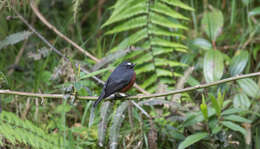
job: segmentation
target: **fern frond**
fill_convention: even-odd
[[[193,11],[193,9],[179,0],[159,0],[155,1],[147,0],[118,0],[112,8],[114,9],[110,17],[103,25],[103,27],[112,26],[112,29],[107,31],[106,35],[128,31],[128,35],[110,51],[115,51],[124,49],[130,46],[136,46],[141,48],[142,50],[135,51],[125,56],[128,59],[133,59],[134,63],[138,64],[136,68],[136,73],[140,75],[145,75],[146,79],[141,86],[150,91],[155,91],[157,86],[155,82],[161,81],[162,78],[170,78],[171,81],[166,83],[172,85],[175,83],[172,77],[180,76],[181,73],[177,72],[172,72],[170,71],[172,67],[186,67],[186,65],[173,60],[169,56],[175,52],[188,52],[188,48],[179,41],[186,38],[183,34],[183,30],[189,30],[181,21],[189,21],[189,19],[174,9],[177,7],[184,10]]]
[[[11,143],[14,145],[19,144],[17,143],[22,143],[26,145],[29,145],[35,148],[41,148],[45,149],[47,148],[52,149],[64,147],[64,145],[63,138],[57,135],[51,135],[46,133],[40,128],[31,123],[30,121],[26,120],[24,121],[22,120],[14,114],[9,112],[3,111],[1,112],[0,119],[1,123],[0,124],[0,132],[1,136],[5,138]]]

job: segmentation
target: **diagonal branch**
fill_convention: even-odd
[[[193,87],[184,88],[184,89],[175,90],[167,92],[154,94],[146,95],[141,94],[143,95],[130,96],[126,98],[122,98],[123,100],[127,99],[132,100],[137,100],[150,98],[167,96],[177,94],[191,91],[203,88],[208,88],[208,87],[217,85],[233,81],[237,80],[251,77],[260,76],[260,72],[255,72],[257,73],[252,73],[229,78],[225,79],[210,83],[198,85]],[[66,95],[62,94],[45,94],[35,93],[23,92],[7,90],[0,90],[0,94],[14,95],[27,96],[35,97],[48,98],[62,98]],[[85,100],[95,100],[99,97],[93,96],[80,96],[76,98],[78,99]],[[109,98],[106,100],[114,100],[114,98]],[[71,97],[73,97],[72,94]]]
[[[48,22],[45,18],[39,11],[34,1],[35,0],[31,0],[31,1],[30,5],[33,11],[40,20],[50,29],[56,33],[56,34],[69,43],[74,47],[80,51],[82,53],[89,57],[96,62],[100,62],[100,60],[85,50],[81,47],[66,36],[60,32],[57,28]]]

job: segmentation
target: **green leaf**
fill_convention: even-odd
[[[145,89],[149,87],[151,85],[157,81],[157,76],[158,75],[154,74],[153,75],[149,77],[149,78],[145,80],[143,84],[141,84],[141,87]]]
[[[167,36],[174,37],[178,37],[182,39],[185,39],[185,36],[181,34],[175,33],[173,31],[167,30],[162,27],[159,27],[155,25],[151,25],[151,28],[148,30],[153,34],[159,36]]]
[[[188,29],[187,27],[180,24],[174,22],[167,18],[163,16],[152,12],[150,15],[151,15],[151,22],[160,26],[166,27],[169,28],[182,29],[186,30]]]
[[[153,52],[153,55],[156,56],[162,54],[169,53],[174,51],[174,48],[170,48],[160,47],[154,47],[152,48]]]
[[[250,123],[253,121],[250,120],[237,115],[227,115],[229,116],[224,116],[223,118],[224,120],[228,120],[236,122],[246,123]]]
[[[208,133],[206,132],[198,132],[200,133],[196,133],[187,137],[184,141],[182,141],[178,147],[178,149],[184,149],[197,142],[205,138],[206,137],[208,137]]]
[[[246,78],[246,79],[237,80],[237,81],[239,85],[245,93],[249,96],[253,98],[258,98],[260,95],[260,89],[258,85],[250,78]]]
[[[105,33],[107,35],[120,32],[127,31],[133,29],[139,28],[145,26],[146,24],[146,16],[138,16],[140,17],[136,17],[136,18],[125,21],[125,22],[118,25],[111,30],[109,30],[109,31]]]
[[[155,70],[155,68],[153,64],[152,63],[148,63],[144,65],[143,66],[136,69],[135,70],[136,74],[138,75],[145,72],[150,72],[154,70]]]
[[[153,59],[153,55],[152,57],[151,53],[147,52],[146,54],[140,55],[140,57],[139,57],[133,61],[135,64],[142,64],[148,61],[151,61]]]
[[[8,84],[8,81],[6,77],[3,72],[0,71],[0,86],[1,88],[1,84],[5,84],[3,83]]]
[[[57,106],[55,110],[56,113],[68,112],[72,109],[71,105],[67,104],[63,105],[64,104]]]
[[[222,115],[227,115],[237,113],[243,112],[245,110],[238,108],[231,108],[229,109],[228,109],[222,112]]]
[[[152,45],[157,46],[170,47],[174,48],[178,48],[178,47],[187,49],[187,47],[186,46],[179,43],[171,42],[167,40],[162,39],[157,37],[155,37],[154,39],[153,37],[152,44]]]
[[[170,71],[166,69],[163,69],[157,68],[156,71],[157,76],[167,76],[172,77],[173,75],[174,74]]]
[[[251,104],[250,100],[248,99],[247,95],[243,94],[245,93],[239,93],[241,94],[237,94],[234,96],[233,105],[235,108],[238,108],[246,110],[249,109],[249,108]]]
[[[212,105],[216,111],[216,112],[218,116],[218,118],[221,114],[221,108],[219,104],[219,102],[214,96],[210,94],[210,99],[212,103]]]
[[[143,14],[147,13],[147,10],[146,3],[141,1],[142,2],[140,2],[136,4],[131,7],[129,7],[126,9],[125,9],[118,14],[116,15],[111,16],[106,22],[106,23],[102,25],[102,28],[111,24],[127,19],[137,15]]]
[[[112,67],[108,67],[106,68],[100,69],[96,71],[92,72],[91,73],[80,76],[80,80],[85,79],[90,77],[95,76],[110,70],[112,69]]]
[[[212,47],[211,43],[207,40],[203,38],[197,38],[193,40],[192,44],[195,45],[195,46],[205,50],[208,50],[212,48]]]
[[[222,130],[222,127],[217,125],[217,126],[213,128],[212,133],[212,134],[216,134]]]
[[[32,35],[32,32],[26,31],[22,31],[24,32],[20,32],[12,34],[5,38],[4,40],[0,41],[0,50],[5,47],[9,45],[13,45],[21,41],[26,39]]]
[[[189,65],[186,64],[174,61],[161,58],[155,58],[155,65],[158,66],[164,66],[179,67],[186,67]]]
[[[246,65],[248,61],[248,52],[246,51],[241,51],[239,54],[234,56],[231,61],[230,66],[230,72],[231,76],[235,76],[241,73],[242,73],[242,72],[246,66]]]
[[[185,17],[179,13],[177,12],[176,11],[165,4],[162,3],[158,1],[155,1],[155,2],[152,8],[153,11],[164,14],[164,15],[174,18],[186,20],[189,20],[189,18]]]
[[[128,1],[122,0],[117,0],[115,5],[111,7],[114,8],[113,12],[111,16],[111,18],[113,18],[119,15],[121,14],[119,13],[121,13],[127,9],[132,7],[138,4],[138,3],[147,2],[144,0],[126,0]]]
[[[215,50],[209,50],[204,57],[203,68],[204,76],[206,80],[207,84],[208,83],[220,80],[223,74],[224,69],[223,56],[219,51]]]
[[[208,119],[208,113],[207,104],[206,104],[204,96],[202,96],[202,105],[201,103],[200,108],[205,120],[207,121]]]
[[[179,0],[161,0],[164,2],[170,5],[182,8],[183,9],[190,10],[188,11],[193,11],[195,10],[191,7],[190,7],[184,3]]]
[[[221,32],[224,22],[224,20],[223,15],[221,11],[217,9],[214,9],[210,12],[208,12],[204,13],[201,24],[202,24],[203,28],[208,36],[209,36],[212,41],[216,41],[216,39],[219,35]]]
[[[232,130],[237,131],[244,135],[245,137],[247,135],[247,131],[242,127],[237,124],[234,123],[229,121],[222,121],[221,123],[226,127]]]
[[[148,29],[142,29],[138,31],[125,38],[124,39],[124,40],[120,42],[121,43],[117,45],[117,46],[110,50],[110,52],[116,52],[114,51],[125,49],[130,46],[137,43],[138,42],[148,37],[147,30]]]
[[[253,9],[254,10],[249,11],[248,15],[251,16],[260,15],[260,7],[257,7]]]

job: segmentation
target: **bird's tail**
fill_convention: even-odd
[[[93,105],[94,109],[102,99],[105,98],[105,93],[106,92],[102,91],[100,96],[98,98]]]

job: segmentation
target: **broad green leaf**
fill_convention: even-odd
[[[224,69],[223,56],[219,51],[215,50],[209,50],[208,52],[207,50],[205,57],[204,55],[203,70],[204,76],[206,80],[207,84],[208,83],[220,80],[223,74]]]
[[[153,12],[150,13],[151,18],[151,22],[160,26],[166,27],[170,28],[181,29],[187,30],[188,28],[185,26],[174,22],[164,16],[157,14]]]
[[[224,116],[223,118],[224,120],[228,120],[236,122],[247,123],[251,123],[252,121],[243,117],[236,115],[227,115],[229,116]]]
[[[190,7],[181,1],[179,0],[161,0],[164,2],[170,5],[182,8],[182,9],[191,10],[189,11],[193,11],[195,10],[191,7]]]
[[[130,19],[116,26],[111,30],[109,30],[109,31],[105,33],[107,35],[120,32],[127,31],[133,29],[139,28],[145,26],[146,24],[146,18],[147,20],[146,16],[140,16],[133,19]]]
[[[0,50],[5,47],[9,45],[13,45],[21,41],[26,39],[32,35],[32,32],[26,31],[22,31],[24,32],[20,32],[12,34],[5,38],[4,40],[0,41]]]
[[[186,20],[189,20],[189,18],[185,17],[179,13],[177,12],[173,9],[167,5],[158,1],[155,1],[154,6],[153,4],[152,10],[156,12],[161,13],[167,16],[174,18]]]
[[[241,94],[237,94],[234,96],[233,105],[235,108],[238,108],[246,110],[247,109],[250,107],[251,103],[247,96],[248,95],[243,94],[245,93],[239,93]]]
[[[234,123],[229,121],[222,121],[221,123],[226,127],[232,130],[237,131],[244,135],[245,137],[247,135],[247,131],[242,127],[237,124]]]
[[[208,137],[208,133],[206,132],[198,132],[200,133],[196,133],[187,137],[184,141],[182,141],[178,147],[178,149],[184,149],[197,142],[205,138],[206,137]]]
[[[201,24],[202,24],[203,28],[206,33],[210,38],[212,41],[216,41],[216,39],[219,35],[221,32],[224,22],[224,20],[223,15],[221,11],[217,9],[214,9],[210,12],[208,12],[204,13]]]
[[[231,108],[229,109],[228,109],[222,112],[221,114],[224,115],[228,115],[242,112],[245,110],[238,108]]]
[[[241,73],[242,73],[242,72],[246,66],[246,65],[248,61],[248,52],[246,51],[241,51],[239,54],[234,56],[231,61],[230,66],[230,72],[231,76],[235,76]]]
[[[237,80],[237,81],[239,85],[245,93],[249,96],[253,98],[258,98],[260,95],[260,89],[258,85],[250,78],[246,78],[246,79]]]
[[[212,47],[211,43],[207,40],[202,38],[197,38],[193,40],[192,44],[195,45],[195,46],[205,50],[208,50],[212,48]]]
[[[222,129],[222,127],[218,125],[217,126],[213,128],[212,133],[215,134],[219,133]]]
[[[251,16],[260,15],[260,7],[257,7],[253,9],[254,10],[249,11],[248,15]]]

